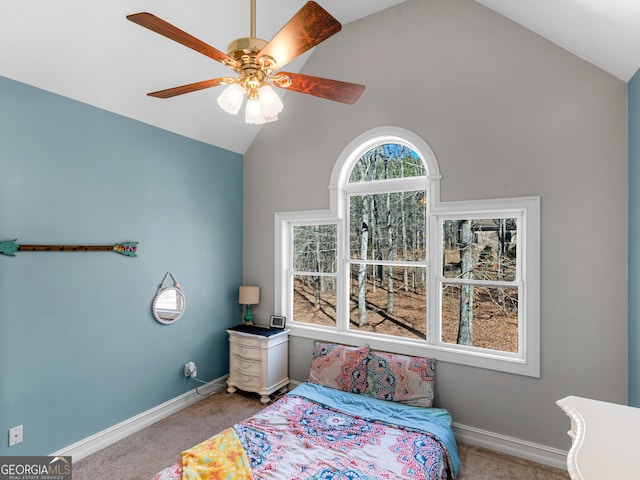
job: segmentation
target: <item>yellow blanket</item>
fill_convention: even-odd
[[[182,475],[183,480],[253,480],[247,456],[233,428],[230,428],[181,453],[183,470]]]

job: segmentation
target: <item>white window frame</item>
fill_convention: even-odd
[[[276,213],[274,217],[275,245],[274,285],[275,293],[275,313],[286,317],[290,335],[319,340],[359,345],[368,344],[375,349],[419,356],[431,357],[443,361],[535,377],[540,375],[540,197],[526,197],[440,203],[440,173],[435,155],[426,142],[410,131],[396,127],[381,127],[366,132],[355,139],[343,150],[334,167],[330,182],[330,210]],[[348,291],[347,284],[348,234],[345,230],[347,211],[347,192],[354,193],[372,188],[361,184],[349,184],[348,180],[353,166],[362,155],[374,147],[389,143],[405,145],[417,153],[425,163],[428,176],[405,180],[403,190],[408,184],[427,191],[427,221],[428,257],[425,262],[428,274],[427,309],[427,340],[382,335],[348,329]],[[515,284],[520,282],[518,344],[518,353],[498,351],[440,342],[441,332],[442,226],[445,219],[494,218],[516,218],[518,222],[519,269]],[[293,303],[290,293],[292,289],[292,233],[294,225],[337,224],[337,246],[338,252],[336,288],[336,313],[339,317],[335,328],[294,321],[292,314]]]

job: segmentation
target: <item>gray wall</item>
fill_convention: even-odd
[[[541,377],[536,379],[442,362],[438,362],[437,404],[450,410],[458,423],[566,450],[569,421],[554,402],[569,394],[627,403],[627,84],[470,0],[412,0],[344,27],[343,31],[318,47],[305,66],[304,73],[366,84],[367,89],[357,106],[348,106],[287,92],[280,121],[265,126],[245,157],[244,279],[263,287],[257,317],[265,321],[273,311],[274,249],[273,216],[274,212],[329,208],[328,180],[338,155],[351,140],[363,132],[382,125],[400,126],[417,133],[433,147],[443,176],[441,196],[442,201],[537,195],[542,196]],[[291,377],[304,381],[310,360],[310,340],[293,338],[291,342]]]

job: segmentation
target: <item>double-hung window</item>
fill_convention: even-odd
[[[433,357],[442,360],[534,376],[539,375],[539,197],[440,203],[439,198],[439,170],[434,154],[425,142],[407,130],[386,127],[368,132],[350,144],[338,160],[331,179],[331,210],[276,214],[276,312],[285,316],[294,336],[347,343],[369,344],[376,349]]]

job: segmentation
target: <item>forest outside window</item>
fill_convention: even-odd
[[[357,184],[357,188],[347,188],[349,236],[349,256],[345,259],[349,285],[349,319],[348,328],[352,330],[412,339],[426,339],[427,305],[427,207],[425,183],[421,189],[414,189],[415,181],[405,184],[394,182],[385,188],[385,180],[405,178],[426,177],[425,165],[415,152],[405,146],[396,144],[384,144],[370,150],[361,157],[353,169],[349,180],[350,184]],[[366,185],[359,182],[369,181]]]
[[[441,341],[450,344],[471,346],[503,352],[519,353],[521,347],[519,304],[520,292],[523,285],[519,278],[518,231],[518,219],[513,218],[444,219],[442,226],[442,242],[443,262],[440,280],[441,316]]]
[[[291,279],[293,294],[292,314],[291,318],[298,322],[316,325],[336,326],[337,248],[337,224],[317,224],[315,225],[300,225],[292,226],[293,238],[293,269],[291,273]]]
[[[331,211],[276,214],[277,276],[276,310],[286,316],[293,335],[323,340],[368,344],[377,349],[434,357],[442,360],[534,376],[539,376],[539,197],[439,203],[439,176],[437,163],[429,147],[414,136],[373,136],[343,154],[332,177],[333,207]]]

